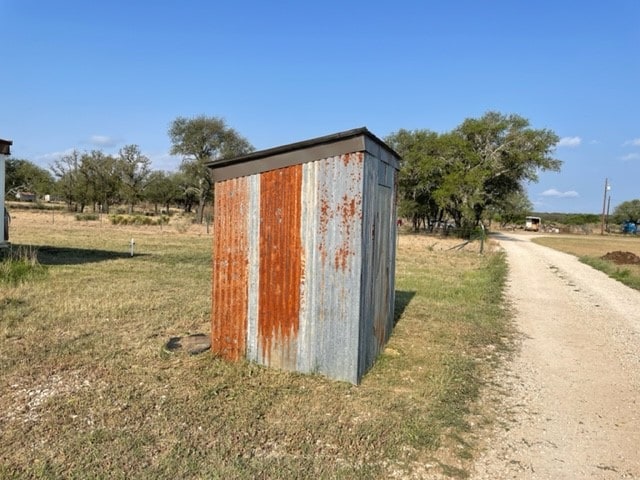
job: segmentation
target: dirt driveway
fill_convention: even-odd
[[[508,293],[515,309],[517,327],[520,333],[519,349],[505,365],[486,395],[498,415],[497,427],[487,441],[486,449],[474,466],[471,479],[601,479],[640,478],[640,294],[581,263],[575,257],[530,243],[531,235],[515,234],[497,237],[507,254],[510,267]]]

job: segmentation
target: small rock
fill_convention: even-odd
[[[191,355],[195,355],[210,349],[211,345],[210,336],[203,334],[195,334],[182,337],[172,337],[165,345],[164,350],[169,353],[174,353],[180,351],[184,351]]]

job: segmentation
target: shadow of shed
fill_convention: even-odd
[[[393,329],[396,221],[395,200],[399,156],[365,128],[361,128],[209,163],[214,181],[214,214],[212,351],[229,360],[247,359],[267,366],[308,373],[319,373],[335,379],[358,384],[384,347]]]

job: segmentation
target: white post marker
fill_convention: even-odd
[[[134,255],[134,248],[135,242],[133,238],[131,238],[130,243],[130,256],[133,257]]]

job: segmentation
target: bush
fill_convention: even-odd
[[[79,213],[75,215],[76,220],[79,221],[95,221],[99,220],[99,215],[95,213]]]
[[[7,201],[6,205],[9,210],[32,210],[55,211],[64,211],[67,207],[63,204],[43,203],[39,201],[37,202],[19,202]]]
[[[109,218],[113,225],[133,225],[142,226],[140,225],[148,226],[168,224],[169,222],[169,216],[165,215],[161,215],[160,217],[152,217],[144,215],[139,214],[133,215],[123,215],[117,214],[115,215],[110,215]]]

